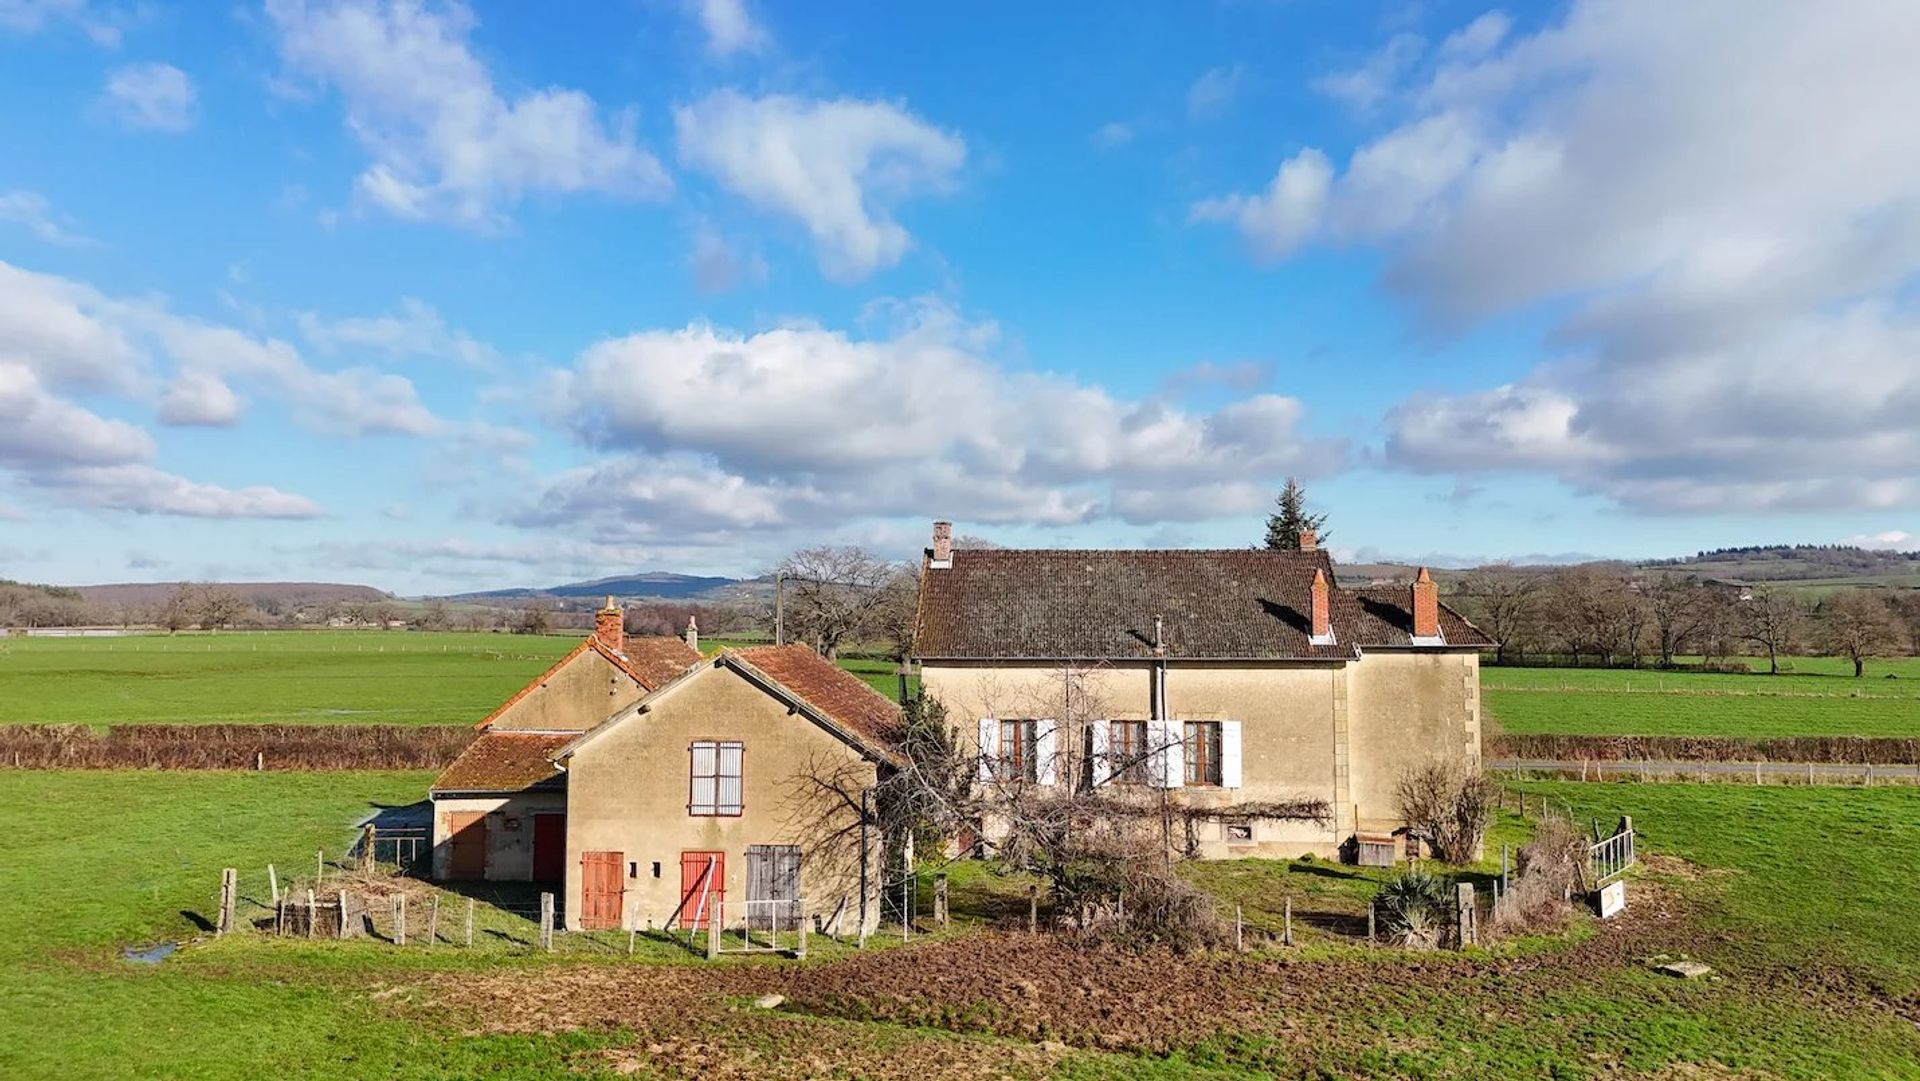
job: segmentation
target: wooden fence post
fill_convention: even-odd
[[[464,941],[465,947],[471,949],[473,942],[473,933],[476,902],[474,898],[470,897],[467,900],[467,910]]]
[[[216,935],[223,935],[233,930],[237,891],[237,870],[233,868],[226,868],[222,870],[221,888],[216,928]]]
[[[1236,905],[1235,914],[1235,948],[1237,952],[1244,951],[1243,909],[1241,905]]]
[[[1029,933],[1037,933],[1038,927],[1038,885],[1030,884],[1028,889],[1029,897]]]
[[[344,940],[348,937],[347,920],[348,916],[347,899],[347,892],[343,889],[338,892],[338,908],[337,937]]]
[[[949,926],[948,886],[947,874],[943,872],[936,875],[934,889],[935,921],[942,928]]]
[[[798,923],[797,958],[805,961],[808,952],[810,920],[806,916],[803,904]]]
[[[255,771],[264,771],[264,751],[256,751]]]
[[[1457,901],[1458,947],[1463,949],[1477,942],[1477,933],[1475,925],[1476,909],[1476,896],[1474,886],[1470,883],[1460,883],[1457,887],[1456,895]]]
[[[721,917],[717,911],[710,909],[707,914],[706,929],[706,956],[710,961],[719,958],[722,932]],[[750,931],[748,937],[750,942]]]
[[[552,947],[554,912],[554,899],[552,893],[544,892],[540,895],[540,945],[543,950],[551,951]]]
[[[1285,898],[1284,911],[1284,931],[1283,944],[1290,947],[1294,944],[1292,917],[1292,905],[1291,896]]]
[[[430,907],[429,920],[429,931],[427,945],[428,949],[432,947],[437,936],[437,920],[440,897],[437,892],[432,898]]]
[[[375,863],[376,833],[373,823],[368,823],[363,826],[361,865],[364,870],[371,870]],[[399,856],[396,851],[396,863]]]
[[[316,884],[323,880],[324,876],[324,855],[322,849],[316,849]]]
[[[1375,944],[1376,940],[1377,908],[1377,900],[1369,904],[1367,920],[1367,936],[1369,945]]]
[[[316,894],[313,889],[308,889],[307,894],[308,922],[307,935],[309,939],[315,938],[317,921],[317,903]]]
[[[267,867],[269,877],[270,889],[270,900],[277,905],[279,899],[279,895],[277,885],[277,875],[274,865],[270,863]]]

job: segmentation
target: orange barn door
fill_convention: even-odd
[[[623,903],[624,881],[622,874],[623,853],[602,851],[582,853],[582,890],[580,927],[588,931],[620,928]]]
[[[724,899],[725,867],[725,852],[711,851],[686,851],[682,853],[681,869],[682,893],[679,922],[681,928],[705,929],[717,903]],[[702,897],[703,888],[705,892],[704,903]]]
[[[485,876],[488,839],[486,815],[480,812],[449,812],[450,849],[449,878],[457,880],[480,880]]]

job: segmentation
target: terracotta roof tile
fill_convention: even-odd
[[[818,655],[809,647],[802,645],[752,647],[728,652],[727,656],[738,657],[838,724],[891,752],[899,739],[900,712],[898,706],[857,677]]]
[[[677,677],[702,659],[700,654],[681,639],[673,636],[632,636],[625,639],[623,652],[632,669],[647,690],[654,690]]]
[[[551,761],[551,756],[580,734],[576,732],[553,733],[487,732],[477,737],[433,782],[430,790],[438,792],[513,792],[535,787],[560,787],[565,779]]]
[[[1196,659],[1349,659],[1359,647],[1411,645],[1407,598],[1396,608],[1372,591],[1359,593],[1333,588],[1330,595],[1335,644],[1318,646],[1310,640],[1311,585],[1316,568],[1337,581],[1327,552],[1277,552],[1260,549],[1158,550],[959,549],[953,553],[952,565],[923,574],[914,652],[920,657],[1002,659],[1143,659],[1153,656],[1154,620],[1159,616],[1169,657]],[[1486,637],[1442,605],[1442,628],[1450,645],[1488,645]]]

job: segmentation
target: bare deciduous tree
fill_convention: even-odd
[[[1863,676],[1867,658],[1886,656],[1897,650],[1899,634],[1889,606],[1879,593],[1863,589],[1849,589],[1835,593],[1821,606],[1819,624],[1821,640],[1830,654],[1851,659],[1856,678]]]
[[[902,596],[911,594],[913,586],[905,569],[856,545],[804,547],[786,558],[778,569],[785,582],[785,618],[789,637],[811,643],[824,657],[835,658],[844,643],[865,634],[888,634],[890,621],[882,619],[883,614],[898,608]]]
[[[1760,587],[1753,590],[1750,598],[1736,602],[1734,622],[1739,636],[1747,642],[1765,651],[1769,661],[1769,674],[1779,674],[1779,655],[1791,649],[1796,636],[1805,619],[1805,609],[1786,590],[1768,587]]]
[[[1495,663],[1505,664],[1510,648],[1524,653],[1526,641],[1537,615],[1536,607],[1540,584],[1540,575],[1518,570],[1507,564],[1498,564],[1477,569],[1465,576],[1454,595],[1466,610],[1467,616],[1496,641]]]
[[[1498,793],[1497,785],[1478,770],[1449,762],[1434,762],[1407,771],[1396,784],[1395,795],[1399,816],[1429,844],[1436,858],[1452,864],[1464,864],[1477,860],[1487,827],[1491,823]]]

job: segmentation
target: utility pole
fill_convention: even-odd
[[[784,614],[784,571],[776,571],[775,635],[775,645],[785,645]]]

